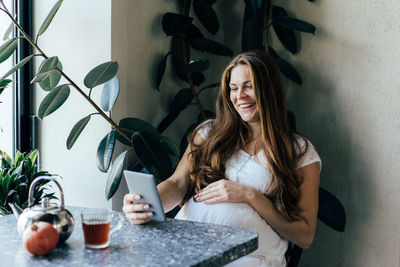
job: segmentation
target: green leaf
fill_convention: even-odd
[[[107,200],[111,199],[113,195],[114,195],[118,188],[122,177],[123,171],[123,169],[128,168],[132,161],[134,161],[135,157],[135,153],[133,149],[132,149],[125,151],[118,156],[114,161],[109,172],[107,180],[105,192],[105,196]]]
[[[38,116],[42,119],[57,110],[67,99],[70,93],[70,89],[68,85],[60,85],[50,92],[47,95],[40,104],[38,112]]]
[[[61,63],[58,58],[59,57],[50,57],[42,62],[41,66],[39,68],[38,72],[36,76],[32,81],[32,83],[35,82],[39,82],[39,83],[43,90],[47,91],[51,91],[52,90],[56,87],[59,82],[61,78],[61,74],[56,68],[56,67],[60,70],[64,69],[63,68]]]
[[[170,126],[184,109],[192,103],[193,99],[193,95],[191,89],[192,88],[185,88],[178,91],[178,92],[174,97],[169,105],[169,112],[166,117],[164,117],[160,123],[157,128],[158,132],[162,133],[163,132]]]
[[[190,73],[202,72],[208,69],[210,65],[210,64],[209,60],[205,59],[194,59],[196,60],[192,60],[185,66],[185,70],[189,72]]]
[[[30,152],[27,156],[31,161],[33,163],[34,163],[36,159],[38,154],[38,150],[36,148],[34,151]]]
[[[53,7],[50,11],[49,13],[43,22],[41,26],[37,35],[38,36],[42,35],[47,29],[57,12],[61,5],[63,1],[64,0],[59,0]]]
[[[13,80],[6,79],[5,80],[1,80],[0,83],[0,96],[1,94],[4,90],[12,81]]]
[[[247,2],[245,6],[244,15],[243,17],[242,36],[241,48],[243,52],[251,50],[263,49],[264,45],[264,35],[263,22],[263,18],[264,12],[262,8],[253,9],[259,5]]]
[[[193,19],[187,16],[182,15],[180,14],[167,12],[163,15],[162,22],[162,28],[165,34],[170,35],[175,35],[183,33],[191,24]]]
[[[302,20],[297,19],[284,16],[276,16],[274,17],[273,18],[273,23],[275,23],[280,24],[280,25],[289,29],[296,30],[303,32],[305,32],[315,34],[316,27],[313,25],[309,23]]]
[[[90,119],[91,115],[88,115],[77,122],[72,129],[67,139],[66,145],[67,147],[67,149],[71,149],[77,139],[82,132],[85,127],[88,123]]]
[[[296,37],[294,31],[275,22],[274,21],[276,17],[288,17],[288,15],[285,9],[281,7],[277,6],[273,6],[272,9],[272,21],[273,21],[272,25],[275,32],[278,38],[284,47],[293,54],[296,54],[298,51],[298,47]]]
[[[5,79],[6,78],[13,73],[19,69],[32,59],[33,55],[29,55],[31,56],[28,56],[22,60],[6,73],[0,80],[0,82],[4,81]]]
[[[115,145],[115,138],[116,140],[115,134],[115,130],[112,130],[103,138],[98,147],[97,152],[97,165],[99,170],[103,172],[107,172],[109,168],[111,161]]]
[[[109,62],[107,62],[100,65],[96,67],[89,72],[84,79],[84,84],[86,87],[91,89],[110,80],[117,74],[119,66],[117,62],[113,61]]]
[[[177,157],[179,157],[180,153],[180,151],[178,145],[171,139],[165,136],[161,136],[161,141],[165,146],[165,147],[170,155]]]
[[[233,51],[229,48],[217,42],[210,39],[204,38],[198,38],[190,40],[190,44],[193,48],[201,51],[205,51],[216,55],[227,56],[232,57],[233,55]]]
[[[62,69],[62,65],[57,56],[53,56],[55,57],[50,57],[46,59],[42,62],[40,66],[37,74],[40,74],[48,72],[52,70],[55,70],[57,66],[61,71]]]
[[[190,50],[189,43],[186,39],[182,39],[182,37],[174,36],[172,39],[172,58],[173,66],[177,75],[181,80],[186,81],[187,81],[187,76],[185,70],[184,72],[185,64],[185,60],[183,56],[184,54],[188,58],[190,58]]]
[[[158,134],[158,132],[152,125],[145,121],[137,118],[124,118],[119,121],[118,126],[129,136],[130,136],[135,132],[141,130],[145,131],[150,132],[156,135]],[[131,143],[127,140],[120,134],[116,131],[116,136],[118,140],[122,143],[126,145],[131,146]]]
[[[170,52],[169,52],[164,56],[163,56],[158,66],[157,70],[156,83],[156,87],[158,91],[160,91],[159,87],[160,85],[165,72],[167,61],[168,56],[172,53]]]
[[[277,53],[271,48],[273,47],[269,47],[270,54],[273,58],[277,64],[282,74],[289,79],[301,86],[302,82],[302,79],[300,75],[297,71],[290,63],[283,59],[279,57]]]
[[[107,112],[111,110],[117,99],[119,94],[120,88],[119,80],[117,75],[112,79],[104,84],[104,86],[101,97],[101,101],[100,105],[103,110]]]
[[[9,39],[14,27],[14,23],[12,22],[7,29],[3,37],[4,42],[5,41]]]
[[[13,53],[16,49],[17,48],[18,40],[19,39],[15,38],[7,41],[2,45],[0,47],[0,63],[1,63],[8,59]]]
[[[218,18],[217,15],[210,4],[207,2],[203,0],[193,0],[193,8],[194,12],[199,19],[200,21],[207,30],[214,35],[218,32],[219,26]]]
[[[172,163],[168,155],[168,151],[165,147],[161,142],[159,135],[154,135],[148,132],[144,131],[137,131],[131,136],[131,140],[137,156],[144,167],[158,179],[163,180],[169,177],[172,172]]]

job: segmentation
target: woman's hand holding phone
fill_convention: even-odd
[[[123,206],[122,210],[125,214],[127,218],[131,223],[136,225],[145,223],[149,221],[153,215],[153,212],[149,211],[150,207],[148,203],[137,203],[141,198],[142,197],[138,194],[134,193],[129,193],[124,196],[124,199]]]

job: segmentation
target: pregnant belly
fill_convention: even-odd
[[[177,215],[175,219],[182,219],[210,223],[227,225],[246,228],[253,229],[261,227],[269,226],[258,214],[252,207],[245,203],[222,203],[206,205],[204,202],[195,202],[191,198],[182,208]]]

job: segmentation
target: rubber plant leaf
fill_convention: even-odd
[[[169,105],[169,112],[165,118],[161,121],[157,128],[157,130],[161,133],[165,131],[179,115],[184,109],[192,103],[193,99],[193,95],[191,89],[192,88],[185,88],[178,91],[178,92],[174,97]]]
[[[178,146],[172,139],[165,136],[161,136],[161,141],[165,146],[165,147],[170,155],[177,157],[181,156],[180,155],[179,147]]]
[[[97,152],[97,166],[99,170],[103,172],[107,172],[109,168],[111,161],[115,145],[115,138],[116,140],[115,134],[115,130],[112,130],[103,138],[98,147]]]
[[[210,64],[209,60],[205,59],[194,59],[196,60],[191,60],[185,67],[185,71],[186,71],[190,73],[202,72],[208,69],[210,65]]]
[[[272,47],[269,47],[270,54],[273,58],[277,64],[282,74],[286,77],[299,85],[303,84],[302,83],[302,79],[300,75],[296,69],[287,61],[279,57]]]
[[[189,27],[192,22],[193,18],[179,14],[175,13],[172,13],[168,12],[163,15],[162,20],[162,28],[165,34],[169,36],[174,35],[181,34]]]
[[[310,23],[297,19],[284,16],[276,16],[272,18],[273,23],[281,24],[280,25],[289,29],[315,34],[316,27]]]
[[[57,87],[53,90],[47,94],[47,95],[42,101],[39,107],[38,114],[38,116],[42,119],[55,111],[64,104],[68,97],[70,93],[70,89],[68,85],[64,84]]]
[[[145,121],[137,118],[124,118],[119,121],[118,126],[129,136],[130,136],[135,132],[140,130],[144,130],[145,131],[150,132],[156,135],[158,134],[158,132],[152,125]],[[124,144],[129,146],[131,145],[130,141],[126,140],[120,133],[116,132],[116,136],[117,140]]]
[[[111,110],[117,100],[120,90],[120,85],[119,80],[117,75],[109,81],[104,84],[104,87],[101,96],[101,101],[100,105],[103,110],[107,112]]]
[[[4,90],[12,81],[13,80],[5,79],[1,81],[0,82],[0,96]]]
[[[163,55],[158,65],[156,77],[156,87],[158,91],[160,91],[159,87],[161,83],[163,77],[166,69],[167,62],[168,56],[172,53],[170,52],[169,52],[165,55]]]
[[[122,152],[114,161],[109,170],[106,185],[105,192],[105,196],[107,200],[110,200],[113,196],[117,190],[120,184],[122,177],[124,168],[125,169],[133,170],[132,169],[130,165],[133,165],[136,161],[137,163],[137,158],[133,149],[129,149],[129,150]]]
[[[16,49],[17,48],[18,40],[17,38],[14,38],[7,41],[3,44],[0,47],[0,63],[1,63],[8,59],[13,53]]]
[[[218,18],[216,13],[213,9],[211,5],[207,2],[203,0],[193,0],[193,8],[194,12],[199,19],[202,24],[210,33],[214,35],[218,32],[219,28],[219,23]]]
[[[89,115],[79,120],[73,127],[67,139],[66,145],[68,150],[71,149],[74,144],[84,129],[88,123],[90,119],[91,115]]]
[[[288,15],[285,9],[281,7],[277,6],[272,6],[272,25],[275,32],[278,38],[284,47],[293,54],[297,54],[298,50],[297,42],[295,34],[293,30],[283,26],[281,24],[274,22],[275,17],[288,17]]]
[[[91,89],[99,85],[107,82],[110,80],[117,74],[119,66],[117,62],[113,61],[111,61],[99,65],[93,69],[88,73],[84,79],[84,84],[86,87]]]
[[[14,23],[12,22],[7,29],[3,37],[3,41],[5,41],[9,39],[14,28]]]
[[[172,41],[172,60],[174,69],[177,75],[181,80],[186,81],[187,81],[187,75],[184,70],[186,63],[185,64],[185,59],[183,55],[186,55],[186,58],[190,58],[190,49],[188,40],[181,38],[183,37],[173,36]]]
[[[42,35],[47,29],[57,12],[61,5],[63,1],[64,0],[58,0],[51,10],[50,11],[45,19],[42,24],[37,35],[38,36]]]
[[[229,48],[217,42],[210,39],[204,38],[198,38],[190,40],[190,44],[193,48],[197,50],[204,51],[217,55],[223,56],[227,56],[232,57],[233,55],[233,51]]]
[[[200,38],[204,38],[204,36],[201,32],[195,25],[191,24],[190,25],[187,29],[186,29],[184,33],[185,39],[191,40],[192,39]]]
[[[247,1],[245,7],[243,19],[242,36],[242,40],[241,47],[243,52],[251,50],[262,49],[264,45],[264,41],[263,16],[263,12],[262,8],[254,9],[253,5]]]
[[[35,77],[32,81],[32,83],[38,82],[42,89],[46,91],[50,91],[54,89],[57,85],[61,79],[61,74],[56,68],[60,69],[58,70],[63,70],[62,65],[58,58],[59,57],[50,57],[42,62],[41,66],[39,68],[38,72]]]
[[[106,185],[105,195],[107,200],[110,200],[117,190],[119,186],[122,175],[123,169],[123,165],[124,161],[127,151],[125,151],[119,155],[114,161],[109,172]]]
[[[142,165],[159,180],[164,180],[172,174],[172,163],[169,157],[168,151],[165,147],[160,140],[160,136],[144,131],[136,131],[131,137],[131,141],[137,155]]]
[[[0,79],[0,83],[4,81],[7,77],[19,69],[23,66],[33,58],[33,55],[30,55],[23,59],[11,69]]]

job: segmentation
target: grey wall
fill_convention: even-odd
[[[303,253],[301,266],[399,266],[399,199],[396,194],[399,190],[399,132],[400,126],[398,101],[400,92],[400,2],[392,0],[372,0],[336,1],[318,0],[315,4],[305,1],[279,1],[297,18],[304,19],[316,25],[317,29],[316,35],[302,34],[301,53],[292,57],[281,48],[277,42],[272,43],[283,56],[290,60],[301,73],[304,82],[301,88],[286,80],[289,106],[297,115],[298,127],[315,145],[323,161],[323,169],[321,175],[321,185],[337,196],[344,204],[347,214],[346,233],[337,233],[318,222],[316,237],[312,247]],[[167,103],[177,91],[185,85],[175,81],[169,64],[160,92],[154,90],[154,63],[169,49],[170,39],[165,36],[160,27],[162,14],[168,11],[176,11],[175,1],[135,1],[119,0],[112,2],[112,58],[119,61],[121,65],[120,75],[122,91],[114,116],[119,118],[131,116],[142,118],[156,125],[166,113]],[[221,0],[216,3],[222,30],[215,38],[239,52],[243,1]],[[195,110],[179,118],[176,124],[166,133],[177,141],[189,123]],[[207,75],[208,81],[213,82],[230,58],[219,58]],[[113,208],[121,207],[121,197],[126,190],[123,184],[113,202]],[[214,99],[206,102],[212,108]]]

